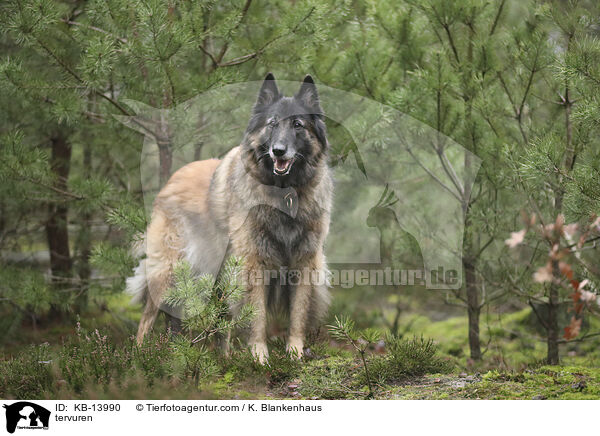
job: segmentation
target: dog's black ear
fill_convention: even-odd
[[[323,113],[322,108],[321,110],[320,102],[316,86],[311,76],[307,75],[304,79],[302,84],[299,90],[295,96],[295,98],[301,102],[305,108],[310,110],[312,114],[322,115]]]
[[[258,95],[257,101],[255,106],[255,110],[268,106],[272,104],[281,98],[281,95],[275,81],[275,77],[272,73],[268,73],[264,80]]]

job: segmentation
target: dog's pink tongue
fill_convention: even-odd
[[[280,159],[276,159],[275,162],[275,167],[278,171],[282,171],[286,169],[288,165],[289,161],[288,160]]]

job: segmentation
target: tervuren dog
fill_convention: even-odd
[[[280,94],[273,75],[268,74],[262,85],[241,144],[230,151],[221,161],[213,159],[190,163],[176,172],[157,196],[146,235],[145,258],[135,270],[135,275],[128,279],[128,292],[145,297],[145,309],[139,325],[137,340],[141,342],[155,321],[165,292],[171,285],[173,267],[179,259],[186,259],[196,273],[217,274],[224,259],[233,254],[244,260],[244,277],[264,277],[264,271],[283,271],[278,278],[267,281],[247,279],[246,300],[255,307],[256,314],[250,327],[248,343],[254,355],[263,363],[268,360],[267,337],[267,315],[282,310],[289,315],[287,349],[301,357],[307,330],[323,317],[329,304],[329,293],[326,282],[314,278],[327,276],[323,245],[329,229],[333,184],[327,163],[328,147],[324,117],[316,87],[311,76],[306,76],[298,92],[292,98]],[[294,271],[296,280],[281,281],[282,277]]]

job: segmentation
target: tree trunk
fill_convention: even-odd
[[[200,160],[201,156],[202,149],[204,144],[203,141],[199,141],[195,144],[194,151],[194,160],[196,161]]]
[[[79,218],[79,233],[77,239],[78,262],[77,267],[77,271],[80,281],[80,289],[75,303],[77,312],[80,312],[86,309],[88,301],[88,295],[91,273],[91,269],[89,261],[91,253],[91,221],[92,217],[90,212],[84,212]],[[85,144],[83,152],[83,164],[84,174],[92,174],[92,154],[90,144]]]
[[[172,160],[172,152],[171,148],[168,144],[160,143],[158,144],[159,150],[159,156],[160,186],[162,189],[169,179],[171,174]]]
[[[558,319],[559,299],[559,292],[558,285],[553,282],[550,286],[548,305],[547,334],[547,363],[555,365],[559,363],[559,347],[558,343],[559,335]],[[555,277],[558,277],[559,272],[558,261],[553,261],[553,272]]]
[[[160,188],[164,187],[171,175],[172,163],[172,145],[171,141],[172,137],[167,121],[161,112],[157,133],[156,131],[156,139],[159,152],[159,174]]]
[[[564,174],[569,175],[573,169],[576,156],[572,141],[573,137],[571,119],[570,121],[571,109],[574,102],[570,99],[570,88],[568,78],[565,78],[565,89],[564,93],[563,106],[565,110],[565,125],[566,139],[563,166],[562,171],[559,171],[558,182],[558,188],[555,194],[555,219],[562,213],[564,196],[563,183]],[[558,320],[559,298],[559,285],[553,281],[550,285],[548,304],[547,335],[547,360],[548,364],[559,364],[559,331]],[[555,279],[560,279],[561,275],[558,260],[552,260],[552,274]],[[573,33],[568,36],[566,51],[568,53],[570,49]]]
[[[463,251],[463,265],[465,277],[465,284],[467,305],[468,321],[468,334],[471,359],[478,361],[482,358],[480,342],[479,319],[480,315],[479,288],[477,281],[476,267],[479,248],[478,245],[474,245],[470,215],[469,214],[471,205],[470,200],[471,192],[470,183],[465,179],[463,198],[463,216],[464,222]],[[470,175],[471,171],[471,157],[469,153],[465,153],[465,174]],[[469,110],[469,120],[470,118],[470,108]]]
[[[467,302],[468,322],[468,333],[470,352],[470,357],[474,360],[481,360],[481,352],[480,342],[479,321],[480,314],[479,297],[479,293],[474,262],[466,257],[463,259],[463,263],[465,274],[465,281]]]
[[[71,277],[72,271],[72,261],[70,253],[68,227],[68,207],[66,202],[51,202],[48,206],[48,218],[45,226],[49,252],[50,256],[50,267],[53,281],[57,283],[65,282],[61,279]],[[51,156],[50,165],[56,179],[55,184],[56,188],[63,191],[67,191],[67,181],[70,169],[71,147],[66,138],[61,134],[57,134],[51,140]]]

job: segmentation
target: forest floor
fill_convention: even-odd
[[[410,377],[398,383],[378,386],[374,399],[407,399],[412,400],[423,399],[430,400],[453,399],[527,399],[531,400],[562,399],[600,399],[600,371],[582,367],[545,366],[536,370],[532,370],[521,373],[511,373],[492,371],[482,374],[433,374],[420,377]],[[268,389],[258,398],[271,399],[307,399],[302,394],[302,379],[297,379],[276,389]],[[367,391],[353,392],[340,390],[332,395],[307,397],[311,399],[330,398],[348,398],[363,399],[367,397]],[[232,386],[225,391],[219,390],[218,398],[230,398],[234,399],[246,397],[255,398],[253,393],[245,391],[240,392],[237,387]]]
[[[447,399],[522,399],[529,400],[574,399],[600,399],[600,369],[586,366],[546,365],[520,371],[455,372],[407,376],[397,380],[384,383],[374,383],[372,397],[366,384],[360,380],[365,369],[360,360],[348,355],[337,355],[301,362],[299,373],[289,374],[281,373],[279,368],[242,376],[234,371],[225,371],[197,384],[193,378],[161,377],[149,382],[148,378],[141,374],[132,375],[117,383],[102,384],[92,381],[87,381],[81,391],[74,389],[72,383],[65,381],[56,367],[52,369],[54,387],[49,387],[33,397],[51,399],[226,399],[285,400],[304,399],[426,399],[430,400]],[[0,391],[0,398],[31,398],[13,393]]]
[[[468,345],[465,340],[466,316],[454,316],[436,322],[420,314],[409,314],[400,322],[405,328],[403,343],[411,345],[393,358],[384,342],[369,348],[366,359],[371,378],[366,378],[365,367],[359,355],[347,346],[334,341],[326,335],[313,342],[302,361],[290,359],[283,352],[283,345],[279,340],[270,345],[272,361],[266,368],[254,362],[249,354],[241,349],[231,358],[220,357],[212,351],[198,352],[163,334],[157,335],[144,347],[137,347],[133,340],[137,310],[119,302],[81,319],[82,329],[78,335],[75,325],[51,324],[34,328],[20,326],[19,335],[12,335],[0,345],[0,398],[101,399],[368,399],[600,399],[600,359],[597,341],[566,344],[561,347],[561,365],[550,366],[543,363],[545,347],[531,322],[530,309],[526,308],[499,317],[491,316],[486,319],[482,330],[483,360],[475,363],[468,358]],[[435,346],[427,350],[429,342]]]

